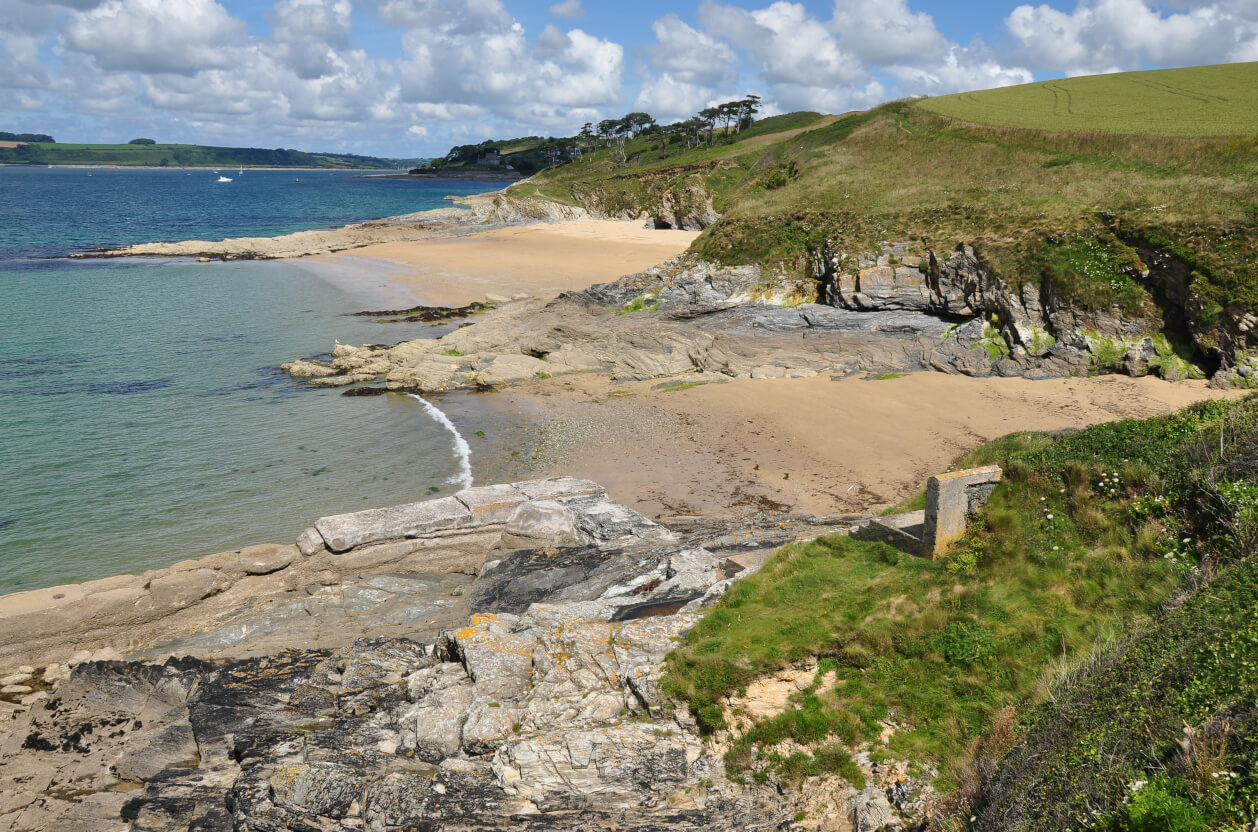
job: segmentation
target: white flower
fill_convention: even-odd
[[[1057,551],[1059,550],[1059,546],[1054,545],[1052,548],[1053,551]]]
[[[1046,515],[1046,519],[1050,520],[1054,519],[1054,514],[1050,513]]]
[[[1187,544],[1191,542],[1191,538],[1189,537],[1185,537],[1182,539],[1182,543]]]

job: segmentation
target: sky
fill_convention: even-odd
[[[994,0],[804,0],[268,0],[0,0],[0,131],[49,133],[61,142],[125,142],[141,136],[160,141],[342,152],[405,158],[442,155],[452,145],[525,135],[572,135],[585,123],[645,110],[664,123],[683,119],[708,106],[754,93],[762,97],[766,115],[803,109],[841,113],[905,96],[934,95],[1080,74],[1258,60],[1258,0],[1178,0],[1161,6],[1144,0],[1083,0],[1032,5]]]

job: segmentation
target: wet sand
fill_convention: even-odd
[[[615,384],[603,376],[578,376],[534,382],[491,394],[449,399],[447,409],[458,423],[487,434],[473,443],[473,467],[479,482],[563,473],[592,479],[606,486],[613,497],[653,518],[744,515],[767,510],[822,514],[869,514],[912,495],[935,473],[981,443],[1015,431],[1076,428],[1123,418],[1142,418],[1171,412],[1203,399],[1242,394],[1208,389],[1203,382],[1178,382],[1111,376],[1037,381],[918,373],[894,379],[745,379],[672,391],[654,390],[651,382]]]

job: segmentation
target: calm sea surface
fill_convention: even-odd
[[[437,332],[426,325],[385,325],[346,315],[366,304],[296,266],[272,261],[214,264],[174,261],[64,259],[72,251],[138,242],[284,233],[439,207],[443,196],[491,190],[492,183],[383,181],[337,172],[225,171],[235,181],[221,184],[211,171],[0,168],[0,593],[142,570],[258,542],[288,542],[320,515],[409,500],[456,489],[462,462],[453,435],[421,401],[399,396],[348,399],[335,390],[309,390],[277,370],[281,361],[323,354],[333,342],[392,342]]]

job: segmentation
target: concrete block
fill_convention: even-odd
[[[986,466],[938,475],[930,478],[927,483],[927,505],[924,516],[922,538],[925,555],[932,558],[944,550],[965,532],[967,514],[976,510],[984,504],[995,486],[1000,481],[1003,471],[997,466]]]
[[[454,495],[471,513],[472,519],[469,525],[505,524],[519,505],[530,498],[512,485],[500,484],[496,485],[468,488]]]
[[[911,554],[918,555],[928,555],[923,546],[922,536],[925,510],[873,518],[850,532],[852,539],[884,542]]]
[[[370,542],[416,537],[465,525],[472,520],[472,513],[468,507],[453,496],[434,500],[320,518],[314,525],[332,552],[340,553]]]

